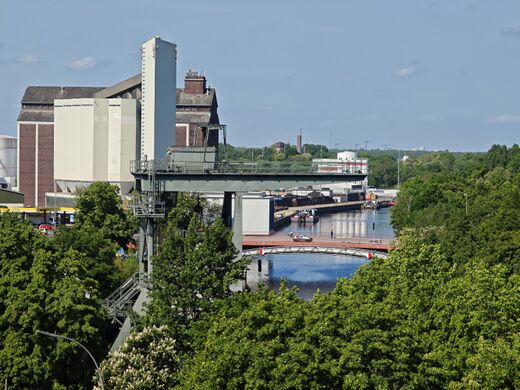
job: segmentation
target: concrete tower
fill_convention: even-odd
[[[141,48],[142,68],[142,95],[141,118],[140,159],[161,159],[165,157],[167,148],[175,143],[176,113],[176,68],[177,50],[175,44],[162,40],[157,36],[142,44]]]

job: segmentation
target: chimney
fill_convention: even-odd
[[[205,76],[195,71],[189,70],[185,76],[185,81],[184,94],[205,94],[207,89],[206,86],[206,80]]]
[[[296,149],[298,154],[301,154],[302,152],[302,133],[300,128],[300,134],[297,135],[296,144]]]

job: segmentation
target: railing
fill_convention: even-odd
[[[320,242],[361,244],[378,244],[391,246],[395,246],[395,238],[377,237],[362,237],[350,236],[346,234],[337,234],[333,233],[333,237],[326,233],[320,233],[299,232],[297,231],[293,234],[302,234],[313,239],[313,241]],[[288,241],[292,241],[292,235],[287,235],[255,236],[249,235],[244,235],[242,240],[249,240],[257,242],[278,242],[283,243]]]
[[[138,217],[150,217],[163,218],[165,215],[165,202],[161,201],[157,201],[152,195],[140,194],[139,198],[133,200],[130,206],[134,213]],[[149,198],[146,197],[149,196]]]
[[[332,162],[314,163],[310,161],[294,161],[274,162],[270,161],[254,162],[178,162],[166,160],[133,160],[130,164],[130,171],[134,174],[149,174],[153,173],[182,174],[250,174],[261,175],[284,174],[340,175],[355,174],[364,177],[365,175],[361,173],[351,173],[344,167]]]
[[[111,294],[106,298],[104,302],[109,314],[113,317],[120,317],[124,315],[126,310],[130,307],[142,287],[147,287],[147,279],[145,275],[141,275],[137,272],[127,280]]]
[[[369,258],[373,256],[387,259],[388,255],[387,253],[370,250],[351,248],[325,247],[324,246],[287,246],[283,247],[273,247],[249,249],[242,251],[242,257],[251,257],[262,256],[272,254],[283,254],[306,253],[313,253],[326,254],[350,256]]]

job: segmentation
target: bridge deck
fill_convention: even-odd
[[[148,160],[146,161],[132,161],[130,170],[136,181],[137,188],[142,191],[149,191],[155,188],[163,192],[190,191],[205,192],[209,191],[238,192],[259,191],[293,187],[357,181],[365,180],[366,174],[347,171],[340,167],[335,172],[323,168],[322,164],[318,165],[311,162],[263,162],[247,163],[243,162],[191,163],[178,163],[166,160]]]
[[[297,247],[306,246],[334,247],[343,248],[356,248],[373,250],[388,251],[394,247],[394,240],[384,238],[367,239],[369,238],[336,238],[332,239],[325,236],[321,236],[313,237],[313,242],[294,242],[289,236],[256,236],[244,235],[242,241],[244,249],[248,248],[271,247],[281,246],[282,247],[299,246]]]

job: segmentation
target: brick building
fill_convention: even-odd
[[[207,87],[206,82],[206,78],[196,72],[188,71],[185,77],[185,85],[184,89],[177,89],[176,131],[175,140],[176,138],[175,146],[204,146],[206,135],[208,138],[208,146],[218,146],[218,132],[213,132],[207,133],[208,125],[219,125],[219,119],[217,111],[218,106],[215,90]]]
[[[54,100],[61,99],[104,98],[102,99],[118,98],[141,99],[142,95],[141,73],[107,88],[101,87],[60,87],[28,86],[22,99],[20,112],[17,123],[18,135],[18,189],[25,194],[25,206],[30,207],[45,206],[45,192],[55,192],[54,173]],[[172,129],[172,140],[175,140],[175,146],[203,146],[209,125],[219,125],[218,107],[215,89],[206,86],[206,77],[190,70],[185,77],[185,87],[176,89],[176,129]],[[218,146],[218,132],[213,131],[208,134],[208,146]]]
[[[54,192],[54,186],[54,100],[91,97],[103,88],[81,87],[54,87],[28,86],[21,101],[21,109],[17,122],[18,146],[18,185],[19,191],[25,193],[24,205],[28,207],[45,206],[45,192]]]

